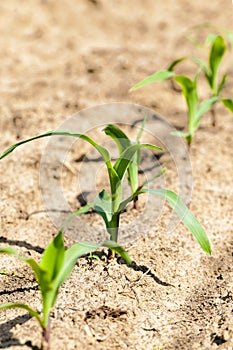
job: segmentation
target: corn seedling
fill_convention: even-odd
[[[148,148],[154,150],[161,150],[161,148],[147,143],[125,144],[121,151],[118,159],[113,164],[108,150],[97,143],[86,135],[68,131],[60,131],[58,130],[45,133],[17,143],[10,147],[1,154],[0,159],[4,158],[17,147],[28,142],[45,137],[59,135],[71,136],[85,140],[93,146],[99,152],[103,159],[107,168],[108,172],[110,187],[110,194],[104,189],[99,193],[94,202],[86,205],[80,208],[76,211],[67,219],[62,228],[62,233],[70,222],[78,215],[86,213],[92,208],[104,221],[106,229],[110,237],[112,243],[116,248],[116,243],[118,239],[118,235],[120,222],[120,216],[130,202],[134,201],[137,197],[143,193],[148,193],[165,198],[196,239],[203,250],[209,254],[211,253],[210,244],[203,227],[188,209],[178,195],[171,191],[164,189],[155,190],[147,188],[146,185],[161,174],[159,174],[139,185],[135,191],[127,198],[123,200],[123,181],[129,167],[131,165],[138,150],[144,148]],[[109,124],[105,131],[109,132],[114,129]],[[110,243],[108,248],[112,249]]]
[[[167,69],[161,70],[146,78],[132,87],[129,91],[132,91],[157,81],[164,81],[168,79],[174,79],[181,87],[182,94],[186,101],[188,112],[188,132],[176,132],[175,134],[178,136],[184,137],[189,145],[191,144],[194,133],[199,127],[201,117],[210,110],[212,115],[212,125],[216,126],[216,118],[214,106],[217,102],[221,101],[225,107],[233,113],[233,100],[229,98],[222,98],[221,95],[223,89],[226,83],[227,73],[220,77],[219,76],[219,71],[224,54],[226,50],[226,45],[223,36],[211,34],[206,42],[211,43],[211,47],[207,64],[197,57],[182,57],[173,61]],[[192,80],[186,76],[177,76],[173,69],[180,63],[189,58],[198,65],[194,80]],[[198,78],[201,70],[203,71],[211,93],[211,97],[201,102],[198,96]]]
[[[209,38],[209,42],[212,42],[211,48],[210,50],[208,64],[207,64],[198,58],[193,58],[194,62],[198,64],[203,71],[208,84],[210,88],[212,97],[217,97],[216,101],[222,101],[223,105],[227,108],[233,113],[233,100],[229,98],[221,98],[220,96],[226,82],[227,74],[225,74],[221,77],[219,77],[219,69],[221,65],[222,60],[226,50],[226,44],[222,36],[213,34],[207,38]],[[212,115],[212,125],[215,126],[216,124],[216,120],[215,109],[213,108],[211,109]]]
[[[148,84],[161,80],[165,80],[174,77],[175,81],[181,86],[182,90],[182,94],[185,99],[187,107],[188,121],[187,132],[183,132],[179,131],[173,132],[174,135],[182,137],[186,140],[189,146],[191,145],[195,131],[198,129],[200,122],[201,118],[211,107],[218,99],[218,97],[213,97],[204,101],[200,102],[197,89],[197,85],[198,73],[193,80],[185,76],[179,76],[175,74],[172,70],[178,63],[186,58],[180,58],[173,62],[170,66],[168,70],[162,70],[146,78],[131,88],[130,91],[132,91],[142,87]]]
[[[50,313],[56,302],[60,287],[69,276],[73,269],[78,258],[85,254],[90,253],[101,246],[104,246],[110,248],[119,254],[130,264],[130,259],[127,253],[114,242],[105,242],[101,244],[91,243],[89,242],[77,243],[66,250],[64,244],[62,231],[59,232],[46,248],[42,256],[40,263],[37,263],[33,258],[25,258],[20,255],[13,249],[9,247],[5,248],[0,248],[0,253],[10,254],[29,265],[32,269],[40,289],[42,301],[42,314],[34,309],[29,305],[21,303],[8,303],[0,305],[0,309],[19,308],[26,310],[31,316],[36,318],[42,330],[42,340],[41,349],[46,350],[50,350]]]

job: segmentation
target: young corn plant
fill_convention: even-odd
[[[208,63],[207,63],[196,57],[180,57],[172,62],[167,69],[161,70],[146,78],[132,87],[130,91],[135,90],[149,84],[159,81],[164,81],[170,79],[173,83],[173,78],[181,87],[182,94],[186,101],[188,112],[188,132],[184,133],[180,131],[175,134],[178,136],[184,137],[189,145],[191,144],[194,133],[200,125],[200,118],[210,110],[212,115],[212,125],[216,126],[216,114],[214,106],[217,102],[221,101],[225,107],[233,113],[233,100],[230,98],[222,98],[221,95],[226,83],[227,74],[225,74],[220,77],[219,72],[223,57],[226,50],[226,44],[222,36],[213,34],[208,37],[208,42],[212,44],[210,49]],[[194,80],[192,80],[186,76],[179,76],[174,72],[174,68],[179,64],[189,58],[198,65]],[[210,98],[206,99],[201,102],[198,96],[198,78],[201,70],[203,71],[208,85],[210,89]]]
[[[226,51],[226,44],[224,38],[221,36],[212,34],[209,38],[209,42],[212,42],[211,48],[210,50],[208,62],[207,64],[198,58],[193,58],[194,62],[198,64],[203,71],[207,82],[210,88],[212,98],[213,97],[217,97],[216,101],[221,101],[225,107],[229,109],[233,114],[233,100],[229,98],[221,98],[221,94],[224,87],[226,83],[227,74],[223,74],[220,78],[219,71],[223,57]],[[212,118],[212,125],[215,126],[216,124],[216,114],[214,106],[211,108]]]
[[[31,316],[36,318],[42,331],[42,336],[41,349],[46,350],[50,350],[50,313],[56,302],[59,292],[60,287],[69,276],[73,269],[78,258],[85,254],[90,253],[98,248],[102,246],[107,247],[118,253],[129,263],[131,262],[128,253],[113,242],[106,242],[99,244],[87,242],[79,243],[74,244],[72,247],[66,250],[64,245],[62,229],[60,230],[53,240],[49,243],[42,256],[40,263],[31,258],[27,258],[23,257],[10,247],[0,248],[0,253],[10,254],[29,265],[32,269],[40,289],[42,301],[42,314],[29,305],[22,303],[8,303],[0,305],[0,309],[19,308],[26,310]]]
[[[168,70],[162,70],[146,78],[131,88],[130,91],[132,91],[159,80],[166,80],[173,77],[175,80],[181,87],[182,94],[186,102],[187,108],[187,114],[188,118],[187,127],[187,131],[183,132],[179,131],[173,132],[174,135],[182,137],[185,139],[190,148],[195,132],[198,128],[200,123],[201,117],[210,110],[212,106],[219,98],[215,96],[201,102],[198,96],[197,85],[198,76],[199,71],[193,80],[185,76],[176,75],[172,70],[178,63],[186,58],[180,58],[173,62],[170,66]]]
[[[63,232],[70,222],[78,215],[86,213],[91,209],[101,216],[105,224],[106,230],[110,236],[110,239],[115,248],[118,238],[120,219],[121,215],[129,203],[135,200],[140,195],[144,193],[148,193],[165,198],[196,239],[203,250],[209,254],[211,254],[210,244],[207,236],[202,226],[189,210],[176,193],[166,189],[160,189],[156,190],[147,188],[147,184],[160,175],[159,174],[139,185],[135,186],[132,194],[126,199],[123,198],[123,182],[130,165],[132,164],[136,153],[143,148],[147,148],[161,151],[161,148],[151,144],[145,143],[139,143],[127,145],[127,140],[121,150],[119,157],[113,165],[108,149],[98,144],[86,135],[77,133],[70,131],[62,131],[58,130],[45,133],[17,143],[7,149],[0,157],[0,160],[10,153],[17,147],[25,143],[44,137],[59,135],[71,136],[83,139],[95,147],[102,157],[105,163],[108,172],[110,187],[110,194],[104,189],[99,193],[94,202],[86,205],[77,210],[67,219],[62,228]],[[116,129],[109,125],[105,129],[106,133],[115,138]],[[111,247],[108,242],[110,250],[114,251]],[[131,178],[132,183],[134,178]]]
[[[107,168],[110,185],[110,195],[104,188],[99,194],[96,199],[92,204],[88,204],[77,211],[71,217],[72,219],[75,215],[79,215],[87,212],[92,208],[102,217],[105,223],[107,232],[109,233],[111,240],[117,242],[119,225],[119,220],[122,209],[119,212],[119,208],[122,207],[121,203],[122,197],[123,181],[128,169],[132,162],[137,152],[142,148],[150,148],[156,150],[161,150],[161,148],[147,143],[141,144],[138,143],[129,145],[117,160],[113,166],[109,151],[104,147],[98,144],[92,139],[86,135],[77,133],[70,131],[62,131],[50,131],[44,134],[39,135],[17,143],[13,145],[3,152],[0,158],[1,159],[8,155],[16,148],[21,145],[40,138],[51,136],[69,136],[83,139],[93,146],[99,153],[103,159]],[[136,188],[135,185],[132,181],[132,185]],[[68,217],[68,223],[70,220]]]

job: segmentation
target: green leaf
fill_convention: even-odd
[[[223,40],[222,36],[219,35],[214,39],[213,44],[210,52],[209,59],[209,65],[211,72],[212,77],[211,84],[211,88],[216,91],[217,89],[217,76],[220,64],[226,49],[226,47],[224,39]]]
[[[227,34],[228,40],[231,46],[232,49],[233,47],[233,33],[231,32],[227,32]]]
[[[112,250],[117,252],[127,263],[131,263],[131,260],[128,253],[121,247],[115,242],[111,241],[107,241],[99,244],[91,242],[83,242],[74,244],[74,245],[65,252],[65,257],[63,266],[58,277],[57,276],[56,284],[56,288],[60,288],[59,287],[69,276],[72,271],[74,266],[75,266],[77,259],[84,255],[94,251],[101,247],[106,247]]]
[[[157,81],[163,81],[168,79],[174,76],[175,74],[175,73],[168,70],[161,70],[149,76],[135,85],[130,89],[130,92],[142,87],[149,84],[153,83]]]
[[[98,195],[94,202],[93,207],[93,208],[103,219],[107,227],[109,225],[107,224],[111,221],[112,215],[112,199],[109,195],[106,190],[102,190]]]
[[[228,108],[233,114],[233,101],[232,99],[224,98],[223,97],[222,101],[225,107]]]
[[[212,72],[210,68],[211,67],[209,67],[200,59],[196,57],[194,57],[192,58],[193,62],[194,62],[199,66],[201,70],[203,70],[204,73],[208,83],[211,88],[212,86],[212,81],[213,77],[212,76]],[[200,72],[198,71],[196,75],[197,76],[198,76]]]
[[[0,304],[0,309],[5,309],[16,308],[20,308],[25,310],[31,314],[31,316],[36,318],[42,328],[44,329],[44,324],[42,319],[40,318],[39,313],[27,305],[22,303],[7,303],[3,304]]]
[[[117,173],[120,180],[122,180],[129,165],[132,160],[135,153],[136,152],[140,149],[143,148],[147,148],[162,151],[162,148],[155,146],[151,144],[135,144],[130,146],[126,149],[124,151],[116,162],[114,166],[114,168]]]
[[[169,71],[173,71],[173,68],[181,62],[189,58],[187,57],[183,57],[179,58],[175,60],[171,63],[167,69]]]
[[[139,143],[142,136],[143,131],[144,131],[147,118],[145,116],[144,118],[140,128],[136,138],[136,143]]]
[[[35,276],[37,280],[38,281],[42,280],[44,275],[46,272],[42,270],[39,264],[33,259],[29,258],[25,258],[17,253],[14,249],[10,247],[5,247],[7,248],[0,248],[0,253],[4,253],[6,254],[13,255],[18,259],[28,264],[33,270],[35,274]]]
[[[93,203],[89,203],[91,204],[88,204],[80,208],[71,214],[65,221],[59,231],[63,233],[64,233],[64,232],[71,221],[74,219],[79,215],[85,214],[86,213],[91,209],[92,209],[94,204]]]
[[[143,193],[141,191],[143,187],[157,178],[161,176],[165,173],[166,169],[167,168],[163,168],[159,173],[143,182],[133,194],[126,199],[120,203],[119,210],[119,212],[123,212],[128,204],[131,202],[141,194]]]
[[[32,141],[38,139],[51,136],[69,136],[83,139],[84,140],[91,144],[100,154],[106,163],[109,163],[110,159],[110,155],[107,149],[97,144],[94,140],[89,137],[85,135],[70,131],[54,130],[53,131],[49,131],[43,134],[38,135],[28,139],[18,142],[11,146],[0,155],[0,159],[4,158],[6,156],[19,146]]]
[[[192,127],[194,121],[198,103],[198,98],[197,91],[196,82],[185,76],[176,76],[175,78],[176,82],[180,85],[182,89],[182,93],[186,101],[188,107],[189,121],[189,127],[193,128]]]
[[[205,44],[203,45],[208,46],[213,43],[213,42],[217,36],[216,34],[212,33],[210,33],[206,39]]]
[[[131,141],[128,137],[121,129],[114,125],[109,124],[105,129],[104,128],[105,133],[113,139],[117,146],[118,148],[120,158],[122,154],[124,150],[125,150],[132,145],[136,143]],[[130,163],[129,164],[127,170],[128,176],[128,180],[132,189],[132,193],[133,192],[137,189],[138,185],[138,159],[140,159],[139,149],[133,156]],[[142,129],[144,126],[144,122],[138,134],[139,139],[143,129]]]
[[[54,282],[56,288],[58,289],[62,284],[69,276],[73,269],[76,263],[78,258],[99,248],[100,245],[95,243],[83,242],[81,243],[77,243],[67,250],[66,250],[63,264],[58,276]]]
[[[197,219],[193,215],[188,209],[187,207],[178,195],[172,191],[163,189],[159,190],[147,189],[148,188],[140,190],[143,193],[150,193],[165,198],[185,225],[193,235],[201,247],[206,253],[211,254],[211,249],[209,241],[204,229]]]
[[[199,106],[195,116],[194,128],[197,129],[199,125],[200,119],[202,116],[203,115],[208,112],[211,108],[219,99],[217,96],[215,96],[211,98],[203,101],[201,103]]]
[[[221,82],[219,84],[218,88],[217,95],[221,95],[220,94],[225,85],[226,80],[227,76],[227,74],[224,74],[222,77]]]
[[[121,154],[124,150],[125,149],[131,145],[131,142],[127,135],[118,127],[115,125],[109,124],[104,128],[104,132],[113,139],[117,146],[119,151],[119,154]]]
[[[41,269],[47,272],[46,278],[48,279],[48,282],[52,283],[52,282],[57,276],[63,264],[65,249],[64,245],[62,232],[59,232],[54,238],[44,251],[40,264]]]

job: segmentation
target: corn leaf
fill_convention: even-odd
[[[49,131],[43,134],[38,135],[22,141],[20,141],[11,146],[7,149],[0,155],[0,159],[4,158],[6,156],[19,146],[32,141],[38,139],[51,136],[69,136],[77,138],[80,138],[86,141],[96,148],[96,149],[100,154],[106,163],[110,161],[110,156],[108,150],[100,145],[99,145],[92,139],[86,135],[70,131],[54,130],[53,131]]]
[[[57,288],[68,278],[76,263],[77,259],[84,255],[94,251],[101,247],[106,247],[114,251],[120,255],[126,262],[130,264],[131,263],[131,259],[128,253],[121,247],[115,242],[111,241],[107,241],[99,244],[91,242],[83,242],[74,244],[74,245],[65,252],[65,257],[63,265],[61,270],[55,282]]]
[[[198,98],[197,91],[196,82],[185,76],[176,76],[175,78],[176,82],[180,85],[182,89],[182,93],[186,101],[188,108],[189,120],[189,124],[192,125],[195,119],[195,116],[198,103]]]
[[[56,278],[60,270],[63,263],[65,251],[62,232],[59,232],[47,247],[44,252],[41,259],[40,265],[41,269],[47,272],[47,278],[50,283]]]
[[[169,190],[162,189],[156,190],[144,188],[140,191],[143,193],[150,193],[165,198],[185,225],[193,235],[201,247],[207,254],[211,255],[211,249],[209,241],[204,229],[197,219],[193,215],[188,209],[185,204],[177,194]]]
[[[203,115],[208,112],[211,108],[219,99],[217,96],[215,96],[211,98],[203,101],[200,104],[197,110],[195,115],[194,128],[197,129],[199,125],[200,119],[202,116]]]
[[[223,98],[222,101],[225,107],[228,108],[233,114],[233,100],[231,99]]]
[[[233,47],[233,33],[231,32],[227,32],[227,37],[229,42],[231,46],[232,49]]]
[[[217,36],[217,34],[211,33],[207,36],[207,37],[205,41],[205,44],[203,45],[208,46],[213,43],[213,42]]]
[[[4,304],[0,304],[0,310],[14,308],[20,308],[26,310],[31,316],[36,318],[42,328],[44,328],[44,324],[37,311],[36,311],[27,305],[22,303],[6,303]]]
[[[212,87],[213,89],[215,83],[216,85],[217,75],[222,58],[225,52],[226,48],[225,42],[222,36],[219,35],[214,39],[213,44],[210,52],[209,59],[209,66],[211,71],[212,81],[211,79]]]
[[[112,200],[106,190],[102,190],[99,194],[95,200],[93,204],[93,208],[103,219],[107,227],[112,218]]]
[[[167,69],[169,71],[173,71],[174,67],[180,63],[181,62],[187,59],[189,57],[183,57],[179,58],[175,60],[171,63]]]
[[[120,180],[122,180],[129,165],[132,160],[135,153],[136,152],[140,149],[143,148],[147,148],[162,151],[162,148],[155,146],[151,144],[135,144],[128,147],[128,148],[124,150],[120,157],[116,162],[114,166],[114,168],[117,173]]]
[[[163,81],[168,79],[174,76],[175,74],[174,72],[167,70],[161,70],[149,76],[144,79],[135,85],[130,89],[130,92],[142,87],[149,84],[153,83],[157,81]]]
[[[44,278],[45,280],[46,271],[42,270],[39,264],[33,259],[29,258],[25,258],[17,253],[14,249],[10,247],[5,247],[7,248],[0,248],[0,253],[4,253],[6,254],[13,255],[18,259],[28,264],[33,270],[35,274],[36,280],[43,284]]]
[[[117,146],[119,151],[119,154],[121,154],[124,150],[125,149],[131,145],[131,142],[127,135],[118,127],[115,125],[109,124],[104,128],[104,132],[113,139]]]

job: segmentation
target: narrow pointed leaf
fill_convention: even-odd
[[[6,303],[4,304],[0,304],[0,310],[14,308],[20,308],[26,310],[31,316],[36,318],[42,328],[44,328],[44,324],[37,311],[36,311],[27,305],[22,303]]]
[[[189,57],[181,57],[177,59],[172,62],[167,69],[169,71],[173,71],[173,70],[175,67],[176,66],[181,62],[187,59]]]
[[[223,56],[225,52],[226,48],[225,42],[222,36],[219,35],[214,39],[213,44],[210,52],[209,61],[209,65],[212,73],[213,79],[214,80],[216,80],[217,75],[220,64]]]
[[[70,215],[65,221],[60,229],[60,232],[64,233],[64,232],[68,226],[70,222],[78,216],[86,213],[91,209],[92,209],[94,204],[92,203],[90,204],[88,204],[80,208],[71,214]]]
[[[127,263],[128,263],[132,262],[127,252],[121,247],[116,243],[112,241],[107,241],[99,244],[91,242],[83,242],[74,244],[74,245],[65,252],[65,257],[63,266],[57,279],[55,282],[56,284],[56,288],[60,288],[59,287],[69,276],[72,271],[72,270],[76,263],[77,259],[84,255],[94,251],[101,247],[106,247],[117,252]]]
[[[217,36],[216,34],[212,33],[210,33],[207,38],[206,37],[205,44],[203,45],[208,46],[213,43],[213,42]]]
[[[131,202],[141,194],[142,194],[142,190],[144,186],[148,184],[157,178],[161,176],[165,173],[166,169],[167,168],[163,168],[159,173],[143,182],[133,194],[126,199],[120,203],[119,210],[119,212],[123,212],[129,203]]]
[[[233,114],[233,100],[231,99],[224,98],[223,100],[222,98],[222,101],[225,107],[228,108]]]
[[[198,103],[198,98],[196,85],[195,81],[193,81],[187,77],[185,76],[176,76],[175,78],[176,82],[180,85],[182,89],[182,93],[187,103],[189,116],[189,122],[192,126],[192,124],[194,120],[197,107]]]
[[[99,194],[95,200],[93,205],[93,209],[104,219],[106,226],[108,226],[108,224],[111,220],[112,216],[112,200],[106,190],[102,190]]]
[[[136,142],[139,143],[140,140],[143,132],[144,131],[147,118],[145,116],[144,118],[140,128],[136,138]]]
[[[44,251],[40,264],[41,269],[47,272],[46,276],[48,280],[48,282],[52,282],[56,277],[60,270],[62,266],[64,258],[65,250],[63,239],[63,235],[60,231],[54,238]]]
[[[221,82],[219,84],[217,93],[219,96],[221,92],[225,85],[227,77],[227,74],[224,74],[222,77]]]
[[[196,112],[194,124],[194,128],[198,128],[199,122],[200,122],[200,118],[211,109],[211,107],[220,99],[216,96],[209,99],[202,101],[198,108],[197,112]]]
[[[18,259],[26,263],[33,269],[36,278],[40,283],[44,278],[44,274],[45,276],[46,272],[42,270],[40,266],[35,260],[30,258],[26,258],[18,254],[14,249],[10,247],[5,247],[7,248],[0,248],[0,253],[4,253],[6,254],[13,255]]]
[[[176,74],[175,73],[171,71],[167,70],[161,70],[149,76],[138,83],[131,88],[130,91],[133,91],[146,85],[153,83],[157,81],[163,81],[172,77]]]
[[[85,135],[70,131],[54,130],[53,131],[49,131],[43,134],[38,135],[28,139],[18,142],[11,146],[0,155],[0,159],[4,158],[6,156],[19,146],[32,141],[38,139],[51,136],[69,136],[77,138],[80,138],[86,141],[96,148],[96,149],[100,154],[106,163],[110,160],[110,156],[108,150],[105,148],[97,144],[94,140],[89,137]]]
[[[165,198],[185,225],[193,235],[199,244],[200,246],[206,253],[211,254],[211,249],[209,241],[204,229],[200,223],[199,222],[188,209],[187,207],[178,195],[172,191],[163,189],[159,190],[147,189],[143,189],[142,192],[145,192],[160,196],[161,197]]]
[[[134,144],[136,145],[132,145],[125,150],[121,155],[120,157],[116,162],[114,166],[114,168],[116,171],[118,175],[120,180],[122,180],[129,165],[132,161],[134,155],[138,150],[142,148],[147,148],[162,151],[162,148],[155,146],[151,144]]]
[[[231,50],[233,47],[233,33],[231,32],[227,32],[227,36],[230,44],[231,46]]]
[[[124,151],[123,150],[130,146],[131,142],[127,135],[118,127],[115,125],[109,124],[104,128],[104,132],[113,139],[117,146],[120,154]]]
[[[114,125],[109,124],[105,129],[104,128],[105,133],[113,139],[116,144],[118,148],[119,154],[121,156],[125,149],[136,143],[131,141],[128,137],[121,129]],[[137,160],[140,156],[138,154],[139,151],[137,151],[132,158],[132,160],[129,165],[127,170],[128,176],[128,180],[132,189],[133,192],[137,189],[138,185],[138,165]],[[142,129],[140,129],[139,134],[141,130]]]

